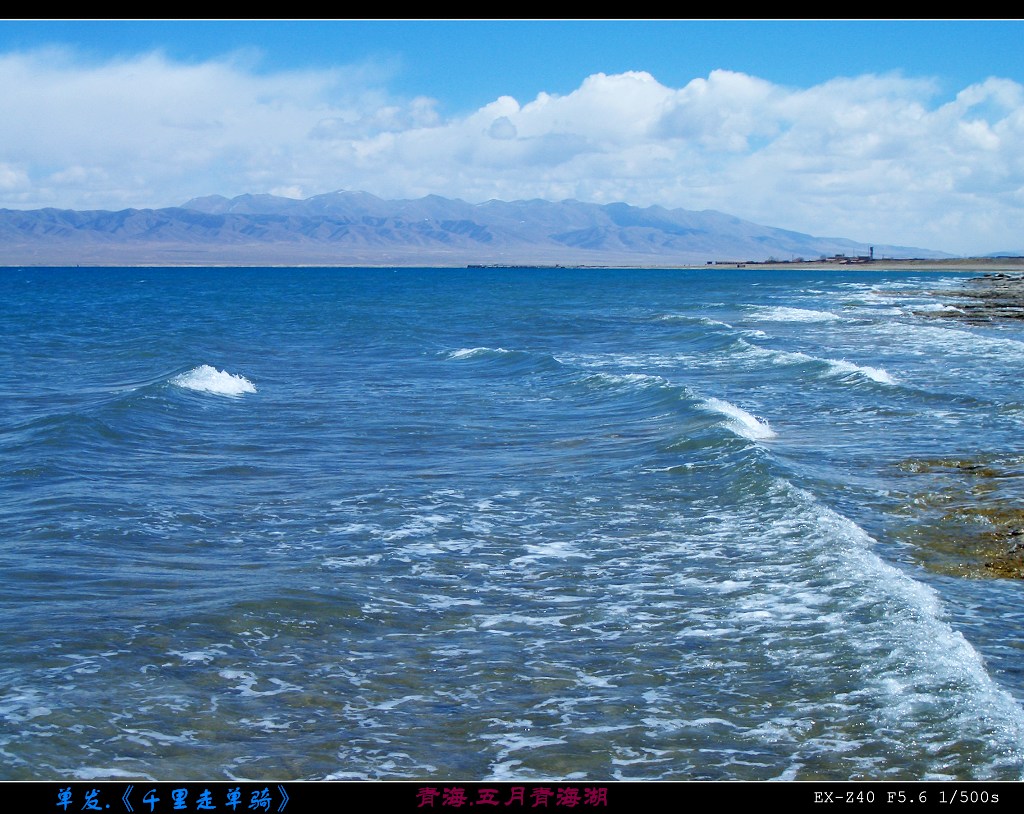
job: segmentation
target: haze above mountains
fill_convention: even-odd
[[[635,266],[703,265],[712,262],[812,259],[839,254],[867,255],[871,245],[842,238],[818,237],[756,224],[719,212],[632,206],[621,202],[602,205],[573,201],[489,201],[478,205],[433,195],[413,200],[384,200],[363,192],[339,191],[300,200],[264,194],[228,198],[218,195],[192,199],[180,207],[115,211],[39,210],[0,210],[0,265],[140,265],[343,265],[462,266],[469,264]],[[921,248],[874,244],[875,258],[942,258],[950,255]]]

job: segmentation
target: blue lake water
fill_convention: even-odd
[[[974,507],[1020,503],[1024,324],[977,326],[930,316],[954,299],[963,276],[906,273],[489,269],[8,269],[0,270],[0,609],[0,778],[5,779],[821,779],[1021,779],[1024,774],[1024,580],[985,578],[985,569],[932,546],[941,526]]]

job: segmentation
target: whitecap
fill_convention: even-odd
[[[619,386],[623,385],[641,387],[668,386],[667,380],[660,376],[650,374],[636,373],[610,374],[610,373],[599,372],[586,377],[585,381],[594,381],[613,386]]]
[[[176,385],[183,388],[197,391],[229,396],[240,396],[244,394],[257,392],[253,383],[243,376],[229,373],[204,364],[189,371],[173,378],[171,382]]]
[[[896,381],[885,369],[868,366],[862,366],[843,360],[831,360],[826,360],[832,369],[839,373],[856,373],[878,383],[890,385],[897,385]]]
[[[769,321],[782,322],[816,322],[837,321],[842,318],[833,312],[789,307],[778,306],[776,307],[759,307],[755,309],[758,317]]]
[[[864,670],[868,692],[883,700],[878,710],[885,726],[906,725],[936,700],[954,692],[957,700],[951,712],[957,736],[983,738],[1003,749],[1001,760],[1012,761],[1019,770],[1024,740],[1024,711],[1010,693],[998,685],[989,672],[982,657],[961,632],[950,625],[938,593],[882,559],[875,551],[876,541],[855,522],[819,503],[811,493],[782,482],[801,505],[803,516],[810,519],[821,539],[837,544],[839,548],[818,551],[817,559],[841,579],[866,585],[863,602],[888,607],[888,612],[879,616],[854,634],[850,617],[859,610],[844,608],[837,613],[837,621],[850,632],[851,643],[860,643],[868,663],[867,653],[877,653],[881,641],[889,655]],[[928,750],[950,745],[938,739]],[[805,542],[817,535],[805,535]]]
[[[771,428],[766,421],[760,419],[737,406],[729,402],[715,398],[708,398],[701,404],[705,408],[723,415],[730,419],[728,426],[734,433],[751,440],[762,440],[776,437],[776,433]]]
[[[741,354],[757,359],[766,357],[772,364],[783,365],[800,364],[810,362],[818,363],[823,362],[828,365],[830,374],[841,374],[854,373],[878,383],[895,386],[897,382],[888,372],[882,368],[860,365],[844,360],[822,359],[800,352],[791,352],[768,349],[739,340]]]
[[[448,359],[459,359],[472,358],[492,354],[503,354],[512,352],[504,348],[475,347],[473,348],[462,348],[448,353]]]
[[[914,310],[921,312],[939,312],[960,313],[964,313],[963,309],[958,308],[954,306],[940,303],[926,303],[919,305],[915,305]]]

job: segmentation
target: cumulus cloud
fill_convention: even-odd
[[[809,88],[787,88],[750,75],[720,69],[672,89],[644,71],[588,76],[572,93],[519,100],[504,95],[468,115],[442,119],[435,99],[395,97],[380,77],[354,67],[266,74],[232,58],[193,64],[176,63],[157,53],[100,64],[80,64],[66,51],[0,54],[0,113],[6,125],[0,143],[0,206],[98,208],[173,205],[197,195],[272,192],[292,197],[356,188],[385,197],[415,197],[433,193],[475,201],[542,197],[725,211],[754,221],[806,232],[966,253],[1021,248],[1024,196],[1024,86],[1000,77],[961,89],[952,100],[941,101],[932,82],[895,75],[838,78]]]

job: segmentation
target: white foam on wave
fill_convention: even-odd
[[[895,297],[881,294],[875,291],[869,291],[864,294],[865,301],[874,305],[885,306],[901,306],[907,302],[907,296]],[[897,312],[902,312],[902,308],[897,308]]]
[[[814,357],[799,351],[794,352],[777,350],[750,343],[740,338],[737,342],[739,356],[746,357],[758,362],[766,361],[778,365],[796,365],[816,361]]]
[[[995,358],[1024,359],[1024,341],[1008,337],[990,335],[970,330],[963,326],[939,325],[933,321],[929,324],[882,322],[873,329],[883,336],[897,338],[903,347],[922,354],[942,354],[944,358],[952,354],[963,355],[975,359],[979,353],[999,355]]]
[[[828,359],[827,362],[834,371],[841,373],[856,373],[878,383],[890,385],[896,385],[897,381],[884,369],[875,367],[858,365],[844,360],[834,360]]]
[[[428,537],[436,533],[441,526],[455,522],[457,518],[453,516],[434,513],[413,516],[409,521],[397,529],[382,534],[381,539],[387,542],[409,538],[421,538]]]
[[[781,306],[773,306],[769,307],[759,307],[755,309],[756,316],[767,321],[782,322],[819,322],[838,321],[842,318],[832,312]]]
[[[141,777],[147,780],[155,782],[155,778],[148,774],[143,773],[136,769],[126,769],[107,767],[81,767],[72,771],[72,776],[77,780],[87,781],[100,780],[107,780],[119,778],[136,778]]]
[[[578,558],[590,559],[595,555],[581,550],[572,542],[564,540],[554,540],[545,542],[529,543],[525,545],[527,553],[510,561],[511,566],[517,568],[543,560],[564,560],[571,557]]]
[[[777,365],[792,365],[813,362],[823,362],[829,366],[829,373],[838,374],[854,373],[881,384],[896,385],[897,381],[883,368],[860,365],[844,360],[824,359],[801,352],[792,352],[763,348],[740,339],[740,353],[755,359],[766,359]]]
[[[734,327],[728,323],[710,318],[705,316],[695,316],[687,314],[682,314],[671,313],[659,315],[655,319],[656,321],[667,322],[682,322],[691,323],[695,322],[698,324],[715,327],[722,327],[730,329]]]
[[[998,761],[1019,768],[1024,754],[1024,708],[992,678],[980,653],[948,621],[937,592],[884,561],[874,550],[875,541],[857,524],[818,502],[811,494],[789,484],[784,484],[824,536],[840,544],[818,552],[819,561],[846,581],[861,582],[867,589],[861,602],[874,609],[875,619],[861,624],[864,628],[855,638],[871,656],[872,667],[863,671],[870,693],[885,700],[878,708],[879,714],[891,718],[887,723],[899,729],[923,714],[921,710],[940,696],[956,691],[961,700],[948,714],[958,732],[970,732],[1000,750]],[[846,607],[839,615],[857,618],[864,608]],[[876,614],[879,606],[888,606],[889,614]],[[839,622],[852,632],[849,618]],[[979,767],[983,778],[991,767]]]
[[[875,318],[883,316],[892,316],[897,317],[907,315],[907,309],[899,307],[890,307],[882,305],[876,305],[870,304],[862,307],[851,307],[850,309],[854,316],[860,317]]]
[[[744,731],[744,737],[770,744],[793,743],[801,756],[847,753],[849,765],[861,764],[863,775],[894,777],[901,770],[899,762],[886,766],[878,755],[899,754],[911,746],[922,762],[921,775],[927,779],[993,779],[1019,775],[1024,765],[1024,711],[1011,694],[996,683],[979,652],[949,622],[938,592],[882,559],[875,541],[864,529],[783,478],[776,478],[764,502],[752,504],[750,514],[722,518],[720,525],[705,521],[704,547],[720,538],[730,555],[730,579],[750,579],[750,589],[730,596],[728,602],[688,612],[683,632],[692,645],[686,650],[700,653],[703,640],[736,642],[730,653],[740,654],[753,646],[808,686],[830,686],[837,670],[835,685],[819,697],[785,699],[771,717]],[[683,724],[667,695],[651,699],[647,724],[653,731]],[[967,742],[979,751],[970,764],[960,763],[956,753]],[[733,542],[746,536],[758,539],[756,549],[747,553]],[[868,725],[850,726],[864,715]],[[877,757],[863,761],[855,753],[869,754]],[[745,728],[752,721],[736,718]],[[816,720],[822,730],[812,732]]]
[[[476,357],[491,354],[503,354],[512,352],[503,348],[475,347],[473,348],[463,348],[453,351],[448,354],[448,359],[463,359]]]
[[[763,440],[776,437],[776,432],[764,421],[730,402],[715,398],[708,398],[701,404],[705,408],[721,414],[729,419],[728,426],[736,434],[751,440]]]
[[[380,562],[383,557],[380,553],[359,557],[328,557],[323,560],[323,566],[329,568],[335,568],[344,569],[357,568],[375,565]]]
[[[231,374],[225,371],[216,369],[212,366],[204,364],[189,371],[173,378],[171,382],[180,387],[196,391],[236,397],[249,393],[257,393],[256,389],[252,382],[243,376]]]
[[[560,354],[555,358],[560,364],[568,366],[573,365],[593,370],[611,367],[620,369],[625,368],[678,367],[680,363],[691,364],[698,358],[688,353],[656,354],[657,353],[629,354],[615,354]],[[643,376],[648,374],[625,374],[623,375]]]
[[[920,305],[915,305],[912,310],[924,312],[939,312],[964,313],[963,309],[953,306],[940,303],[925,303]]]
[[[664,378],[658,375],[639,373],[626,373],[616,374],[599,372],[587,377],[587,380],[594,381],[613,386],[628,386],[644,388],[668,386],[669,382]]]

